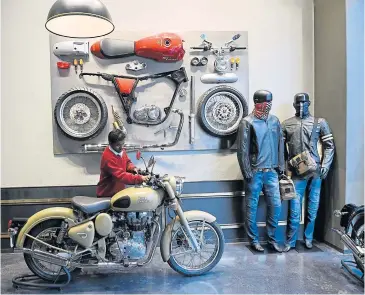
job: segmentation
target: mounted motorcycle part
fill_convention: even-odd
[[[233,57],[230,58],[231,72],[233,70],[235,63],[235,58]]]
[[[153,122],[158,122],[161,118],[161,114],[162,112],[160,108],[155,105],[151,105],[151,106],[146,105],[134,111],[133,115],[134,119],[140,122],[146,122],[144,123]]]
[[[181,89],[179,92],[179,96],[181,97],[185,97],[187,94],[187,93],[186,89]]]
[[[190,60],[192,61],[190,62],[192,66],[198,66],[200,63],[200,61],[198,57],[194,57]]]
[[[76,140],[85,140],[90,139],[98,135],[103,129],[107,123],[108,115],[106,104],[100,95],[90,89],[80,87],[82,88],[73,88],[61,95],[57,101],[55,106],[54,113],[55,121],[62,132],[69,137]]]
[[[184,115],[182,111],[183,110],[176,109],[172,109],[172,112],[178,114],[180,117],[180,119],[178,127],[175,138],[173,142],[160,144],[142,145],[126,144],[122,147],[124,148],[128,151],[132,151],[146,149],[151,149],[158,148],[162,149],[176,145],[178,142],[180,137],[184,122]],[[88,144],[82,146],[83,150],[85,153],[96,152],[102,152],[109,145],[107,144]]]
[[[58,69],[69,69],[71,64],[68,62],[57,62],[57,65]]]
[[[79,62],[81,74],[83,71],[83,66],[84,62],[83,59],[79,59]]]
[[[200,60],[200,64],[203,66],[207,65],[208,61],[208,58],[206,57],[202,57]]]
[[[207,84],[227,83],[234,83],[238,80],[238,76],[234,73],[228,73],[220,74],[216,73],[212,73],[210,74],[206,74],[202,75],[200,79],[202,83]]]
[[[132,61],[134,62],[127,63],[125,67],[127,71],[128,70],[135,71],[139,71],[147,68],[147,64],[143,62],[141,63],[140,61],[136,60]]]
[[[238,56],[235,60],[236,66],[236,70],[238,70],[240,61],[240,59]]]
[[[102,77],[104,80],[112,82],[118,94],[123,106],[124,111],[127,116],[127,123],[130,124],[134,123],[135,124],[149,126],[159,125],[165,121],[171,113],[173,105],[180,88],[181,84],[188,81],[188,78],[184,66],[178,70],[140,77],[127,76],[107,74],[105,73],[83,73],[78,77],[82,78],[85,76],[93,76]],[[137,85],[139,81],[144,81],[144,80],[161,78],[165,77],[173,81],[176,87],[172,98],[168,107],[165,108],[165,116],[159,120],[154,122],[150,122],[140,121],[136,120],[131,117],[131,109],[132,103],[136,101],[135,94],[135,90]]]
[[[125,128],[121,118],[119,114],[115,111],[113,105],[111,106],[112,110],[112,113],[114,117],[114,120],[113,125],[115,129],[119,129],[120,130],[125,134],[127,134],[127,132],[126,128]]]
[[[73,63],[75,68],[75,73],[77,74],[78,63],[77,59],[74,59]]]
[[[229,69],[229,65],[228,61],[225,57],[221,56],[218,56],[214,62],[214,69],[218,72],[220,73],[225,72]]]
[[[190,113],[189,117],[190,129],[190,144],[193,144],[195,140],[195,77],[193,76],[191,76],[191,82],[190,95],[191,99],[190,104]]]
[[[183,41],[177,34],[171,33],[162,33],[156,35],[144,38],[137,41],[127,41],[123,40],[106,38],[96,42],[91,47],[91,52],[97,57],[105,59],[112,59],[125,57],[135,55],[155,60],[159,62],[176,62],[183,59],[185,52],[183,48]]]
[[[164,134],[164,138],[166,138],[167,132],[168,131],[174,129],[178,129],[178,126],[168,126],[167,128],[163,129],[161,129],[155,132],[154,135],[155,135],[159,134],[163,132]]]
[[[245,98],[239,91],[232,87],[224,85],[219,85],[208,90],[202,95],[198,104],[198,111],[200,122],[206,131],[215,136],[222,137],[234,134],[237,130],[241,121],[248,113],[248,105]]]
[[[54,44],[53,49],[53,53],[58,56],[87,56],[89,53],[89,42],[77,41],[65,41]]]

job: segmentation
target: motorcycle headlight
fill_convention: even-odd
[[[176,186],[175,190],[178,197],[179,196],[181,195],[183,190],[184,178],[175,176],[176,184]]]

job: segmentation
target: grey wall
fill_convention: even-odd
[[[347,136],[346,145],[346,202],[350,202],[356,204],[363,204],[364,200],[364,0],[346,0],[346,31],[347,73],[347,121],[346,132]]]
[[[314,7],[315,89],[315,116],[327,118],[335,138],[336,152],[332,170],[324,184],[321,199],[320,209],[317,225],[320,237],[324,237],[325,241],[338,247],[343,248],[342,244],[331,230],[333,226],[339,227],[339,220],[333,216],[332,212],[336,209],[341,209],[344,204],[351,201],[359,204],[363,203],[364,188],[362,183],[364,175],[363,152],[364,129],[363,124],[363,99],[364,95],[363,84],[363,16],[364,10],[360,8],[362,0],[347,1],[343,0],[314,0]],[[362,29],[358,29],[362,21]],[[357,107],[353,104],[357,101]]]

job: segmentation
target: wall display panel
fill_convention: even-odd
[[[126,144],[132,149],[141,148],[150,151],[214,150],[235,149],[236,129],[241,118],[247,115],[249,101],[248,96],[248,33],[241,31],[201,32],[197,31],[164,33],[165,32],[114,32],[106,38],[76,40],[50,35],[51,92],[53,123],[53,144],[54,154],[72,154],[101,151],[107,142],[107,135],[114,128],[120,128],[127,132]]]

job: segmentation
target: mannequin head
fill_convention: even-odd
[[[266,120],[268,116],[271,109],[272,103],[272,93],[266,90],[259,90],[254,93],[253,98],[255,106],[253,112],[255,116],[256,117],[263,120]]]
[[[309,110],[310,103],[309,95],[306,93],[299,93],[294,96],[294,101],[293,105],[296,111],[296,116],[301,118],[305,118],[309,116],[310,115]]]

